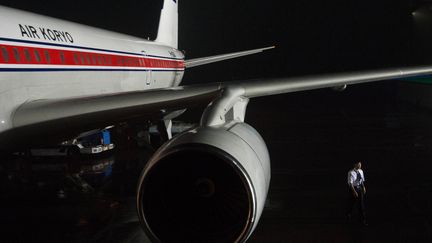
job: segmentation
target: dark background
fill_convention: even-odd
[[[395,80],[378,83],[354,86],[341,93],[328,90],[310,91],[251,100],[246,120],[262,134],[267,143],[272,159],[272,181],[267,205],[261,221],[251,241],[256,242],[430,242],[432,234],[432,182],[430,161],[432,136],[430,108],[401,100],[405,87]],[[430,64],[428,38],[429,23],[426,17],[412,16],[413,12],[421,8],[427,16],[428,1],[352,0],[303,1],[240,1],[224,0],[214,1],[180,0],[180,49],[185,50],[188,58],[192,58],[275,45],[276,49],[257,55],[187,70],[184,81],[187,84],[257,78],[288,76],[426,64]],[[145,38],[155,39],[162,1],[8,1],[0,0],[1,4]],[[369,227],[365,228],[353,222],[346,222],[344,215],[346,195],[345,187],[346,173],[355,160],[363,160],[368,186],[367,202]],[[112,224],[107,229],[118,237],[101,236],[100,232],[96,234],[101,242],[135,242],[124,226]],[[200,113],[196,112],[182,119],[194,122],[198,121]],[[72,237],[79,242],[87,241],[78,235],[89,236],[80,231]],[[42,238],[47,235],[32,232]],[[29,221],[37,222],[35,215]],[[419,89],[429,89],[420,85]]]
[[[188,74],[186,82],[194,82],[219,81],[257,77],[305,74],[415,64],[423,62],[423,58],[415,53],[412,12],[424,4],[423,2],[408,0],[393,1],[389,0],[376,1],[372,0],[286,1],[278,0],[265,2],[261,1],[231,1],[227,0],[211,1],[188,0],[180,2],[180,49],[185,50],[189,58],[198,57],[227,52],[276,45],[277,49],[266,54],[199,68]],[[1,0],[0,4],[107,29],[145,38],[155,39],[157,27],[162,1],[129,0],[123,1],[47,1]]]

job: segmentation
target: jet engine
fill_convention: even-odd
[[[217,127],[198,127],[180,134],[161,147],[150,160],[141,175],[138,186],[137,207],[140,220],[149,237],[155,242],[245,242],[252,233],[258,222],[264,206],[270,181],[270,163],[268,151],[262,138],[255,129],[245,123],[233,122]]]

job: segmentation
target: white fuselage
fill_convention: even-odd
[[[139,90],[162,88],[176,86],[180,84],[185,69],[183,53],[171,47],[142,39],[43,16],[0,6],[0,133],[13,127],[12,116],[15,109],[25,102],[41,99],[57,99],[84,96],[90,96]]]

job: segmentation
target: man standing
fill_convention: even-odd
[[[357,161],[354,165],[353,169],[349,170],[347,179],[349,190],[349,195],[348,210],[347,215],[348,219],[351,219],[351,214],[355,204],[357,204],[360,216],[361,223],[366,226],[367,226],[365,215],[365,208],[364,197],[366,190],[364,183],[365,179],[363,170],[361,168],[361,161]]]

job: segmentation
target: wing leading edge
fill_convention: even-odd
[[[420,66],[422,67],[399,68],[394,68],[381,70],[363,71],[345,73],[317,75],[311,76],[287,78],[278,78],[261,80],[232,82],[235,84],[243,88],[244,92],[243,96],[249,98],[288,93],[324,88],[340,87],[340,86],[364,83],[387,80],[399,79],[413,77],[423,76],[432,74],[432,66]]]

